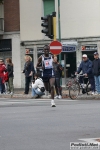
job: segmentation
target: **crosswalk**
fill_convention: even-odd
[[[33,105],[38,104],[41,105],[39,104],[43,105],[48,104],[46,105],[50,104],[51,100],[49,99],[14,99],[0,98],[0,107],[3,106],[9,106],[24,105]],[[75,102],[79,100],[70,100],[66,99],[68,100],[64,99],[59,99],[61,100],[55,100],[55,103],[60,104],[66,103],[69,102]]]

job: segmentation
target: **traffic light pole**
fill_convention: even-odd
[[[53,40],[56,41],[56,12],[53,12],[53,33],[54,35]]]
[[[60,18],[60,0],[58,0],[58,30],[59,40],[61,43],[61,31]],[[59,56],[59,61],[61,64],[61,53]]]
[[[58,0],[58,32],[59,38],[58,38],[61,43],[61,31],[60,18],[60,0]],[[59,61],[61,64],[61,54],[59,54]],[[61,81],[61,86],[62,84],[62,79]]]

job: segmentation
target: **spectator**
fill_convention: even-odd
[[[32,98],[36,98],[41,96],[44,95],[44,91],[45,91],[43,80],[41,79],[37,73],[34,75],[35,80],[34,84],[32,81]]]
[[[100,61],[98,52],[95,52],[94,55],[93,67],[93,71],[95,82],[96,91],[96,95],[99,94],[100,96]]]
[[[55,84],[56,94],[55,98],[61,99],[62,97],[62,89],[60,85],[61,75],[62,77],[62,71],[63,69],[60,63],[58,62],[57,57],[58,56],[54,56],[53,63],[53,67],[55,78]]]
[[[6,71],[6,67],[3,61],[3,59],[0,59],[0,94],[4,92],[5,88],[4,87],[5,80],[4,79],[4,72]]]
[[[92,95],[96,94],[95,93],[95,85],[94,78],[92,70],[92,61],[90,60],[89,59],[86,54],[83,54],[82,59],[83,59],[76,73],[80,73],[82,70],[82,72],[85,76],[86,77],[90,78],[89,79],[89,81],[91,85]]]
[[[30,56],[26,55],[25,58],[25,62],[26,60],[24,67],[24,71],[23,69],[22,73],[25,73],[25,89],[24,94],[28,94],[29,92],[29,85],[31,81],[32,76],[34,72],[34,66],[33,68],[32,58]]]
[[[11,59],[9,58],[7,58],[6,61],[7,65],[8,79],[8,85],[9,93],[12,95],[14,91],[13,86],[13,76],[14,78],[13,71],[13,64]]]

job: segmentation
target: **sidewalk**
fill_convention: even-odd
[[[0,98],[13,98],[17,99],[15,98],[20,99],[30,99],[32,97],[31,92],[31,88],[29,94],[28,95],[22,94],[24,93],[24,89],[16,89],[15,88],[14,93],[12,96],[9,94],[2,94],[1,93]],[[95,95],[94,97],[94,95],[80,94],[77,99],[80,100],[100,100],[100,95]],[[63,94],[62,98],[63,96],[63,99],[70,99],[68,95],[67,93],[67,95],[65,94]],[[50,97],[44,95],[44,96],[41,97],[41,99],[50,99]],[[63,92],[64,93],[64,90]]]

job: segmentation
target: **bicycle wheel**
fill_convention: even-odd
[[[86,87],[86,92],[88,96],[89,94],[89,93],[91,90],[91,85],[88,83]]]
[[[74,83],[70,86],[69,91],[69,97],[72,99],[77,99],[78,96],[80,92],[80,86],[78,82],[72,82]]]

